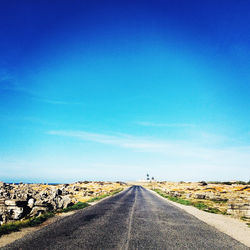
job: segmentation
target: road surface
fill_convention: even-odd
[[[250,249],[227,235],[222,233],[191,215],[155,195],[149,191],[139,186],[134,186],[117,195],[102,201],[95,205],[82,210],[70,216],[65,217],[46,227],[10,244],[2,249],[60,249],[70,249],[74,250],[81,249],[96,249],[100,250],[105,249],[188,249],[238,249]]]

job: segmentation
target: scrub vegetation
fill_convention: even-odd
[[[217,213],[224,214],[226,214],[220,211],[220,210],[216,208],[210,207],[202,202],[198,201],[199,202],[195,202],[188,200],[177,197],[171,196],[166,194],[160,190],[158,189],[153,189],[153,191],[154,191],[163,197],[168,199],[174,202],[176,202],[185,205],[193,206],[201,210],[212,213]]]
[[[94,202],[100,200],[109,196],[112,196],[124,190],[122,189],[124,188],[119,188],[121,189],[118,189],[108,194],[104,194],[96,197],[94,197],[88,200],[89,203]]]

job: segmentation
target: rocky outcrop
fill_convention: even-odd
[[[118,189],[123,184],[119,183],[91,182],[79,182],[71,184],[50,185],[46,184],[9,184],[0,182],[0,224],[7,223],[5,222],[20,220],[34,216],[38,216],[44,212],[53,211],[66,208],[80,201],[86,201],[91,198],[100,195],[111,192],[111,190]]]
[[[231,214],[237,217],[244,217],[250,219],[250,198],[246,199],[243,199],[229,200],[227,212],[229,214]]]
[[[198,202],[203,203],[209,207],[214,208],[224,213],[233,215],[238,218],[243,217],[250,222],[250,188],[249,183],[234,182],[218,183],[207,183],[203,181],[198,183],[192,182],[164,182],[144,183],[145,187],[156,189],[158,189],[170,196],[179,197],[182,199],[186,199],[194,203]]]
[[[203,193],[196,193],[195,195],[194,193],[194,198],[197,199],[205,199],[206,195]]]

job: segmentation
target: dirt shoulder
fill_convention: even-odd
[[[2,247],[15,241],[25,236],[25,235],[38,230],[54,222],[62,217],[68,216],[73,214],[78,211],[70,211],[72,212],[58,214],[51,218],[50,218],[41,224],[37,226],[24,228],[20,229],[20,231],[9,233],[11,234],[2,235],[0,238],[0,247]]]
[[[228,235],[249,247],[250,247],[250,228],[244,223],[238,219],[233,218],[225,215],[208,213],[200,210],[194,207],[190,206],[183,205],[175,202],[173,202],[165,198],[164,198],[155,192],[150,190],[149,190],[159,197],[176,206],[180,208],[204,222],[214,227],[220,231]]]

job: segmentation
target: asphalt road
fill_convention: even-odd
[[[65,217],[46,227],[10,244],[2,249],[60,249],[71,249],[75,250],[80,249],[144,249],[197,249],[250,249],[234,239],[222,233],[191,215],[176,207],[145,189],[139,186],[134,186],[119,194],[78,212],[71,216]]]

